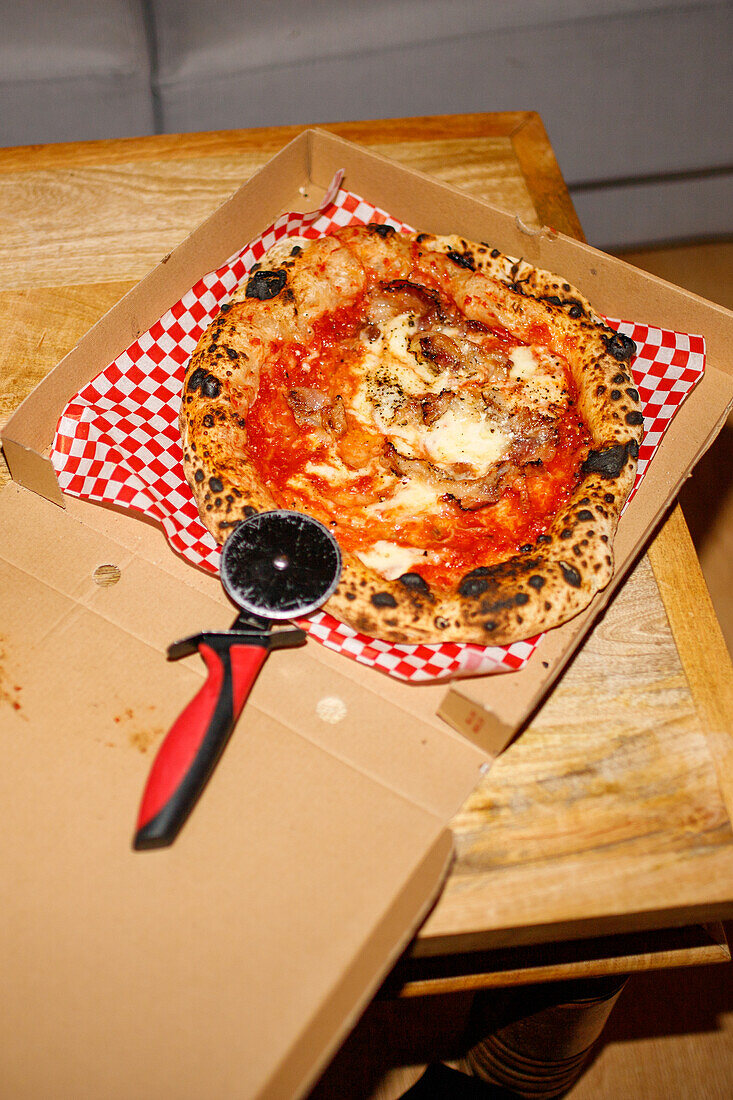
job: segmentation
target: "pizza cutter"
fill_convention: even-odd
[[[207,782],[229,738],[263,662],[271,649],[303,644],[306,633],[287,620],[308,614],[321,606],[336,589],[341,573],[341,553],[331,533],[319,521],[297,512],[280,510],[259,513],[240,523],[225,542],[221,554],[220,577],[226,593],[241,609],[228,632],[203,632],[173,644],[167,651],[171,660],[199,651],[208,669],[207,680],[167,734],[152,765],[140,807],[133,847],[139,850],[171,845]]]

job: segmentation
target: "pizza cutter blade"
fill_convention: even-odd
[[[209,672],[205,684],[179,717],[164,740],[153,763],[141,803],[133,845],[138,850],[168,846],[174,841],[208,780],[232,732],[252,686],[270,649],[303,644],[306,634],[288,620],[308,614],[322,605],[336,589],[341,575],[341,554],[335,539],[319,521],[300,513],[283,510],[260,513],[237,525],[224,545],[221,556],[220,578],[227,594],[241,609],[229,631],[200,633],[169,646],[169,660],[199,651]]]

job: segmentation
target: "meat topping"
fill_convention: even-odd
[[[287,402],[299,427],[315,426],[321,423],[320,411],[329,405],[329,397],[314,387],[303,387],[292,388],[287,395]]]

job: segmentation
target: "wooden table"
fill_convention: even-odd
[[[721,961],[730,957],[718,920],[733,913],[733,672],[682,516],[674,510],[552,695],[519,738],[493,767],[453,823],[458,856],[446,890],[387,986],[405,996],[619,974],[655,967]],[[302,128],[280,128],[16,148],[0,151],[0,319],[4,336],[0,353],[0,422],[95,321],[249,175]],[[339,124],[325,127],[514,212],[528,225],[544,224],[581,238],[582,232],[541,121],[531,112]]]

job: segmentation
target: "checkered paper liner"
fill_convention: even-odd
[[[218,573],[220,549],[199,519],[197,508],[183,473],[178,418],[185,367],[200,336],[249,271],[276,242],[291,236],[315,238],[343,226],[374,222],[390,224],[400,231],[411,228],[339,186],[343,173],[336,174],[320,208],[308,213],[286,213],[217,270],[205,275],[151,327],[69,401],[60,418],[51,455],[62,491],[84,499],[125,507],[150,517],[161,525],[172,548],[191,563]],[[502,647],[470,644],[395,645],[360,634],[321,610],[300,623],[320,644],[404,681],[425,682],[467,675],[515,671],[527,662],[543,635]],[[639,456],[635,492],[676,410],[703,375],[705,359],[704,338],[611,319],[608,323],[636,341],[638,351],[631,368],[643,403],[645,435]]]

